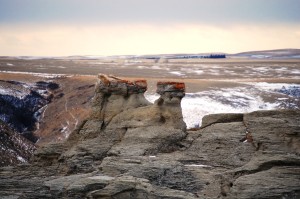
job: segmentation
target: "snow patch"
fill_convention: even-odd
[[[179,76],[183,76],[184,74],[182,72],[178,71],[172,71],[168,73]]]
[[[209,168],[213,166],[198,164],[200,165],[196,164],[192,164],[190,165],[185,165],[183,166],[190,167],[199,167],[206,168],[204,167]]]
[[[252,87],[250,88],[240,87],[219,89],[194,93],[186,93],[186,96],[182,100],[181,105],[182,109],[183,119],[187,125],[187,128],[191,128],[196,127],[201,125],[201,121],[204,116],[209,114],[224,113],[245,113],[254,111],[259,110],[269,110],[276,109],[280,108],[280,104],[288,100],[288,98],[281,98],[271,102],[266,101],[260,96],[262,91],[263,92],[268,95],[268,93],[279,93],[275,89],[280,89],[284,86],[289,87],[295,84],[285,84],[257,83],[251,83]],[[146,94],[145,97],[152,103],[159,98],[159,94]]]
[[[144,69],[148,67],[144,66],[141,65],[136,67],[139,69]]]
[[[163,69],[159,66],[155,65],[150,67],[152,68],[150,69],[156,69],[154,70]]]
[[[290,73],[295,74],[300,74],[300,70],[298,70],[294,69],[296,70],[291,70]]]
[[[17,156],[17,158],[20,162],[24,163],[27,162],[23,157],[19,156]]]
[[[63,69],[67,67],[63,66],[57,66],[57,68],[60,68]]]
[[[27,72],[11,71],[0,71],[2,73],[20,74],[26,74],[35,76],[39,77],[50,78],[54,78],[67,77],[71,77],[74,75],[60,74],[55,74],[43,73]]]
[[[257,88],[261,90],[268,91],[274,91],[280,89],[282,89],[284,87],[298,87],[300,86],[299,84],[295,84],[281,83],[269,83],[265,82],[253,83],[249,82],[251,83],[247,83],[245,84],[252,85]]]

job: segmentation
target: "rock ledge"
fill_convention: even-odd
[[[157,82],[157,92],[160,96],[153,105],[145,99],[144,94],[147,88],[146,80],[129,81],[100,74],[98,78],[92,105],[93,111],[90,117],[80,125],[64,143],[54,143],[38,149],[33,158],[31,164],[0,168],[0,198],[113,198],[117,199],[132,198],[150,198],[154,199],[167,198],[209,198],[237,199],[266,198],[300,198],[300,110],[291,110],[258,111],[246,114],[224,114],[205,116],[202,128],[195,131],[187,131],[186,126],[182,118],[181,101],[185,94],[185,88],[184,83],[176,82]]]

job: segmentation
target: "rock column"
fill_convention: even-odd
[[[181,105],[181,101],[182,99],[185,95],[185,84],[182,82],[158,82],[157,85],[157,90],[156,92],[161,95],[159,99],[155,101],[155,105],[159,107],[160,112],[161,116],[161,119],[167,123],[167,125],[173,126],[176,129],[186,130],[186,125],[183,119]]]
[[[142,80],[138,80],[131,82],[132,81],[123,80],[113,76],[109,76],[101,74],[99,74],[98,79],[95,90],[95,95],[93,99],[92,107],[93,109],[92,118],[98,120],[103,121],[105,126],[110,122],[113,117],[122,112],[131,108],[135,108],[151,104],[145,98],[143,94],[147,89],[147,84],[146,80],[140,79]]]

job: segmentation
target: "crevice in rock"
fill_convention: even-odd
[[[172,168],[159,170],[159,173],[156,173],[156,175],[149,176],[145,177],[153,184],[158,186],[167,187],[171,189],[179,190],[184,191],[191,193],[194,193],[202,189],[203,187],[197,180],[193,175],[192,173],[179,166],[177,166]]]
[[[101,126],[102,131],[106,126],[105,121],[106,123],[105,118],[105,112],[106,106],[104,105],[106,105],[108,101],[108,97],[111,95],[105,95],[104,93],[103,98],[105,98],[101,101],[100,106],[100,115],[101,113],[100,118],[101,116],[100,120],[104,121],[103,122]]]
[[[198,128],[201,129],[202,129],[210,126],[214,124],[221,123],[227,123],[238,122],[242,122],[243,120],[243,114],[237,113],[229,113],[225,114],[213,114],[207,115],[202,118],[202,123],[201,127]]]
[[[234,177],[235,179],[244,175],[248,175],[264,171],[271,169],[274,167],[282,167],[287,166],[300,167],[300,163],[297,161],[287,161],[273,160],[275,161],[271,161],[265,162],[260,165],[259,165],[257,169],[249,170],[244,170],[238,171],[234,173]]]
[[[265,162],[258,166],[258,168],[251,170],[242,170],[235,172],[231,174],[227,174],[220,176],[221,178],[220,188],[221,190],[221,194],[223,197],[227,197],[229,194],[231,189],[234,185],[236,180],[241,177],[247,175],[249,175],[265,171],[272,169],[274,167],[300,167],[300,163],[297,161],[287,161],[273,160],[275,161],[271,161]]]

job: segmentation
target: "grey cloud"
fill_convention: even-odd
[[[300,23],[300,0],[0,0],[0,23],[22,23],[26,22],[33,23],[100,23],[104,22],[109,23],[120,23],[124,22],[143,23],[176,23],[181,22],[222,24],[239,23]]]

